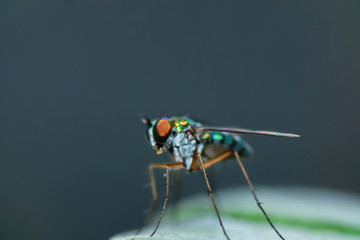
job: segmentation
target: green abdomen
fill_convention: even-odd
[[[251,155],[252,151],[250,145],[245,142],[240,136],[233,134],[229,133],[217,132],[205,132],[201,137],[202,140],[204,140],[205,145],[221,145],[231,150],[237,151],[238,152],[240,156],[247,156]]]

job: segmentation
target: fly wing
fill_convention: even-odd
[[[288,133],[284,133],[271,131],[257,130],[256,131],[252,130],[236,128],[227,128],[207,127],[201,127],[203,128],[198,128],[197,127],[196,132],[205,132],[210,131],[221,132],[225,132],[239,134],[245,134],[262,135],[267,136],[286,137],[300,137],[300,135],[296,134]]]

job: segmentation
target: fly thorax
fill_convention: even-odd
[[[174,139],[173,144],[175,149],[177,150],[175,154],[175,158],[178,157],[177,161],[180,161],[179,160],[184,163],[186,168],[189,169],[190,166],[192,162],[195,150],[197,149],[201,152],[203,147],[202,144],[198,144],[195,138],[191,135],[186,135],[183,133],[179,133]]]

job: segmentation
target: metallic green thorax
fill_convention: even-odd
[[[180,117],[174,117],[170,119],[171,124],[173,132],[178,132],[178,133],[190,128],[190,127],[195,125],[195,122],[192,120],[188,118]]]

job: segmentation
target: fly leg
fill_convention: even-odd
[[[144,226],[149,222],[154,206],[158,198],[157,194],[156,185],[155,179],[153,171],[154,168],[162,169],[166,169],[166,175],[167,179],[166,183],[166,196],[163,208],[157,225],[154,231],[151,235],[152,236],[154,235],[156,231],[160,224],[166,205],[168,197],[169,185],[169,169],[172,168],[182,168],[184,167],[183,163],[171,163],[167,164],[150,164],[148,168],[149,172],[150,181],[152,192],[152,201],[150,205],[148,210],[147,215],[143,224],[139,229],[137,232],[137,234],[141,231]]]
[[[225,152],[220,154],[208,160],[204,163],[197,167],[198,170],[202,170],[203,168],[207,168],[214,164],[223,160],[233,154],[232,151],[227,151]]]
[[[166,193],[164,202],[161,213],[158,220],[157,224],[153,232],[150,236],[153,236],[156,232],[161,222],[165,209],[168,199],[169,191],[169,168],[166,168]]]
[[[197,158],[199,161],[201,166],[201,170],[203,171],[204,176],[208,190],[209,196],[210,196],[215,210],[220,224],[224,234],[226,236],[227,240],[231,240],[230,239],[226,232],[224,227],[218,210],[214,199],[213,196],[211,187],[209,183],[209,182],[205,169],[204,163],[202,159],[201,155],[198,150],[195,150],[194,158]]]
[[[285,239],[279,232],[274,225],[265,211],[261,205],[261,203],[258,198],[256,193],[251,182],[243,165],[239,155],[238,152],[234,151],[234,154],[239,164],[242,171],[251,191],[258,206],[264,215],[270,225],[277,234],[282,240],[286,240]]]

